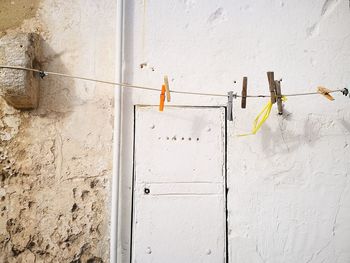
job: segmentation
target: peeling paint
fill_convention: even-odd
[[[23,0],[2,0],[0,3],[0,31],[2,31],[21,25],[25,19],[31,18],[35,16],[40,4],[40,0],[29,0],[31,1]]]
[[[39,108],[31,111],[17,111],[0,98],[0,262],[12,263],[19,262],[84,262],[97,263],[109,261],[109,188],[112,165],[112,112],[113,88],[94,89],[100,86],[54,78],[45,78],[41,83]],[[19,32],[37,32],[43,37],[43,55],[41,59],[45,69],[54,71],[99,78],[114,79],[114,64],[115,38],[113,34],[115,27],[110,21],[114,21],[116,1],[101,1],[96,5],[91,5],[83,11],[82,7],[86,5],[86,1],[64,2],[57,0],[29,1],[14,1],[14,6],[8,1],[1,1],[0,25],[6,24],[6,33]],[[14,24],[9,25],[3,17],[11,19]],[[5,7],[13,8],[5,12]],[[29,14],[25,9],[31,8]],[[105,50],[109,50],[107,58]]]

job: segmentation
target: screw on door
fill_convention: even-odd
[[[149,194],[150,193],[150,189],[148,188],[144,188],[144,192],[145,194]]]

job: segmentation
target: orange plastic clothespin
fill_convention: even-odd
[[[335,99],[328,93],[332,91],[324,87],[318,87],[318,92],[329,100],[333,101]]]
[[[164,83],[166,91],[167,102],[170,102],[171,100],[170,90],[169,85],[168,77],[166,74],[164,77]]]
[[[165,97],[166,87],[164,83],[162,86],[161,95],[160,93],[160,98],[159,111],[163,111],[164,109],[164,105]]]

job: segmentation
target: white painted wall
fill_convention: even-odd
[[[171,1],[151,0],[131,0],[126,2],[126,26],[125,81],[161,88],[163,74],[169,74],[171,89],[225,93],[230,90],[240,92],[243,75],[248,77],[248,94],[268,94],[267,71],[274,70],[277,78],[283,78],[282,92],[287,93],[314,91],[319,84],[331,88],[342,88],[350,83],[350,10],[348,0],[269,1],[237,0],[200,1],[196,0]],[[253,120],[265,103],[266,99],[249,99],[245,110],[240,109],[240,100],[235,105],[235,119],[228,127],[228,172],[229,244],[230,262],[350,262],[350,189],[349,185],[350,155],[350,99],[335,93],[335,102],[330,102],[320,96],[290,98],[286,103],[284,117],[277,116],[275,107],[267,122],[256,136],[241,138],[236,135],[250,130]],[[129,259],[130,209],[132,162],[133,114],[133,104],[157,104],[160,97],[158,93],[124,90],[123,143],[121,189],[121,208],[122,212],[119,251],[124,263]],[[222,98],[183,96],[174,94],[171,105],[225,105],[226,101]],[[148,63],[141,70],[140,63]]]

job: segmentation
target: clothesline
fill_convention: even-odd
[[[0,65],[0,69],[8,69],[28,71],[39,73],[41,78],[49,75],[81,80],[89,81],[106,84],[134,89],[138,89],[161,92],[161,89],[124,83],[121,83],[96,79],[78,76],[61,73],[55,72],[45,71],[37,69],[29,68],[18,66]],[[206,96],[223,97],[227,98],[229,96],[226,94],[204,93],[200,92],[181,91],[175,90],[171,90],[172,93],[178,94],[193,95]],[[284,94],[282,95],[285,97],[303,96],[321,94],[318,92],[308,92],[304,93]],[[272,95],[247,95],[246,98],[266,98]],[[343,89],[335,89],[337,90],[332,90],[327,93],[343,92]],[[242,96],[234,93],[234,97],[237,98],[242,97]]]

